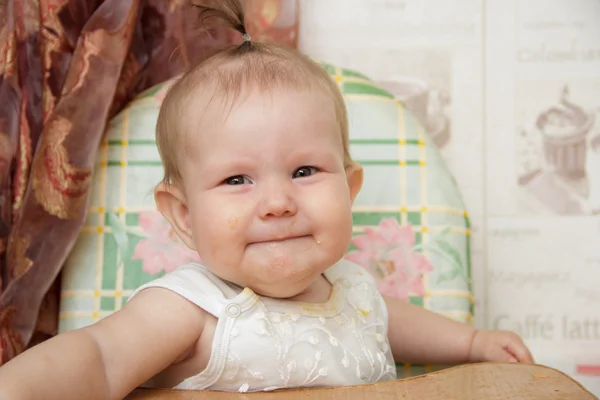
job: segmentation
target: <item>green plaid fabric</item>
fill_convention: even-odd
[[[428,259],[435,269],[423,275],[424,294],[410,293],[411,302],[464,322],[472,322],[473,302],[470,280],[470,223],[456,184],[436,148],[416,119],[390,94],[359,73],[323,64],[344,94],[348,108],[351,150],[354,159],[364,166],[364,185],[355,202],[353,213],[355,235],[362,235],[369,229],[377,229],[382,220],[392,218],[402,226],[411,225],[414,233],[414,249]],[[89,325],[121,308],[137,287],[162,275],[163,271],[145,271],[143,261],[133,257],[135,247],[149,235],[141,225],[144,213],[155,211],[152,190],[162,177],[162,169],[154,138],[156,122],[160,105],[169,83],[165,83],[149,90],[136,98],[127,108],[111,121],[105,140],[100,148],[87,221],[64,268],[59,330],[65,331]],[[405,367],[398,370],[404,376],[427,371],[430,367],[418,369]]]
[[[411,302],[447,315],[462,322],[472,322],[473,302],[470,280],[470,226],[469,219],[456,183],[444,162],[440,153],[417,120],[391,95],[360,74],[327,65],[328,70],[338,83],[345,97],[348,110],[350,133],[351,153],[354,159],[364,167],[364,185],[355,202],[353,212],[355,233],[361,233],[367,228],[376,226],[383,218],[395,218],[403,225],[410,224],[416,233],[416,247],[422,247],[422,251],[434,266],[435,270],[424,275],[425,296],[411,296]]]

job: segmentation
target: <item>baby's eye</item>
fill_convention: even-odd
[[[311,176],[317,172],[317,168],[309,166],[304,166],[299,168],[293,173],[292,178],[299,178]]]
[[[234,176],[227,178],[224,182],[225,184],[230,185],[238,185],[249,184],[251,183],[247,177],[240,175],[236,175],[238,176]]]

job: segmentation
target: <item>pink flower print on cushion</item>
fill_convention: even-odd
[[[139,219],[139,224],[147,236],[138,242],[133,253],[133,259],[137,259],[142,260],[143,271],[153,275],[162,271],[169,272],[181,265],[191,262],[200,262],[200,258],[196,252],[191,250],[181,242],[168,223],[158,211],[141,212]]]
[[[383,295],[407,300],[410,294],[424,296],[425,292],[422,275],[435,269],[423,254],[413,251],[415,243],[415,235],[411,226],[400,226],[395,218],[382,219],[377,229],[365,228],[365,235],[357,235],[351,240],[357,249],[348,253],[345,258],[362,266],[370,272],[376,279],[378,289]]]

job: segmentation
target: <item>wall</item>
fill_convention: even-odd
[[[600,213],[600,183],[600,0],[302,0],[300,49],[317,58],[361,71],[384,84],[407,103],[428,127],[459,183],[473,221],[473,265],[478,327],[511,329],[520,333],[531,347],[538,362],[552,366],[572,375],[594,392],[600,395]]]

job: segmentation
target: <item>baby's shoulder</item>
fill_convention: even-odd
[[[232,286],[215,275],[202,265],[197,263],[189,263],[181,266],[159,278],[156,279],[138,288],[133,294],[130,299],[143,290],[151,288],[161,288],[169,290],[177,294],[208,312],[216,316],[227,299],[238,294]]]
[[[189,263],[178,267],[174,270],[148,283],[141,288],[153,286],[165,286],[184,289],[201,290],[217,295],[223,294],[221,288],[228,285],[202,265],[197,263]]]

